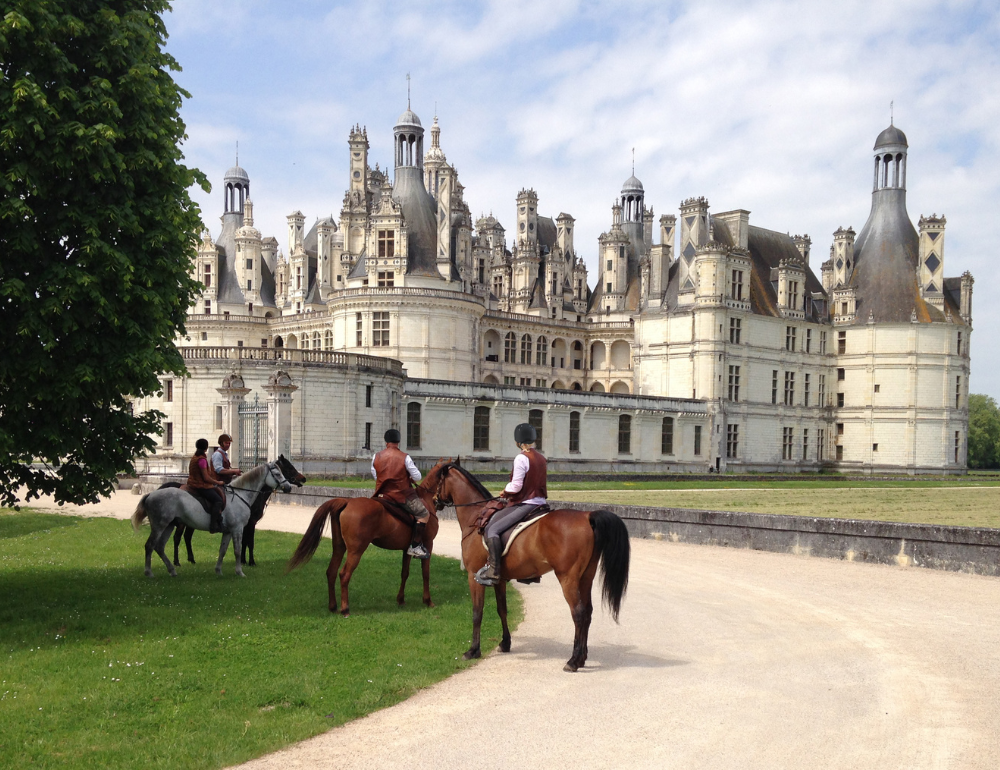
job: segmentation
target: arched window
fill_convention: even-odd
[[[274,342],[273,344],[275,348],[280,348],[284,347],[284,343],[283,338],[279,335],[274,338]]]
[[[407,405],[407,434],[406,445],[408,449],[420,448],[421,442],[421,404],[417,402],[409,402]]]
[[[541,336],[537,339],[536,352],[536,365],[547,366],[548,364],[548,344],[545,336]]]
[[[541,452],[543,448],[542,442],[543,438],[543,411],[539,409],[533,409],[529,411],[528,422],[531,426],[535,428],[536,434],[536,439],[535,446]]]
[[[619,419],[618,434],[618,454],[630,454],[631,440],[631,415],[620,415]]]
[[[321,339],[318,331],[313,333],[312,340],[312,350],[319,350],[321,346]]]
[[[324,334],[324,350],[333,350],[333,335],[332,330],[327,329]]]
[[[509,332],[505,335],[504,344],[504,363],[516,363],[516,337],[513,332]]]
[[[524,334],[521,339],[521,347],[520,364],[532,364],[532,339],[530,335]]]

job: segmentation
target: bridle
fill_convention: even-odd
[[[235,497],[240,499],[249,509],[266,488],[270,491],[274,491],[265,484],[260,490],[252,491],[252,496],[249,501],[238,493],[242,491],[249,491],[231,486],[228,487]],[[272,468],[272,463],[265,463],[266,470],[265,481],[268,475],[275,480],[277,486],[283,481],[288,482],[280,472],[276,476]]]
[[[484,504],[501,498],[499,496],[491,497],[476,501],[464,503],[455,503],[451,500],[445,501],[441,498],[441,488],[448,473],[454,466],[449,465],[440,472],[433,500],[436,510],[440,511],[449,505],[453,507],[464,507]]]

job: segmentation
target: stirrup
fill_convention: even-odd
[[[407,555],[420,559],[430,559],[430,554],[423,545],[424,544],[418,542],[410,545],[406,551]]]
[[[499,580],[499,576],[496,572],[490,573],[490,566],[488,563],[475,573],[474,580],[479,584],[488,587],[495,586]]]

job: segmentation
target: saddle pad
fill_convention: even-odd
[[[520,522],[512,528],[501,535],[504,545],[502,556],[506,556],[510,549],[511,545],[515,538],[529,527],[539,521],[551,512],[550,510],[546,510],[536,515],[532,514],[529,518]],[[483,543],[485,548],[485,537],[483,537]]]
[[[382,496],[373,498],[385,508],[388,513],[398,519],[407,526],[412,527],[415,522],[413,515],[407,509],[391,500]]]

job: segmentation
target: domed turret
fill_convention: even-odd
[[[224,214],[234,213],[242,215],[245,202],[249,196],[250,179],[246,171],[238,165],[238,154],[237,156],[237,164],[227,170],[224,176],[223,187],[225,199],[224,206]]]
[[[633,173],[624,183],[622,187],[620,204],[622,210],[624,223],[642,223],[644,208],[644,189],[642,183]]]

